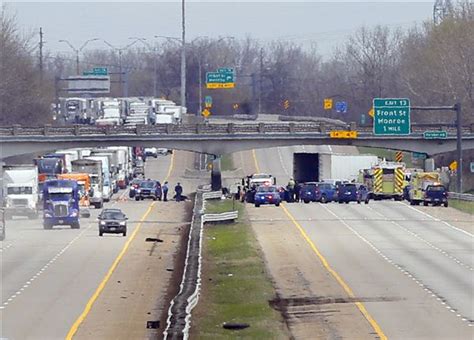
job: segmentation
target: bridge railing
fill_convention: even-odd
[[[308,122],[268,123],[258,122],[256,123],[212,123],[184,124],[172,125],[168,124],[125,126],[92,126],[86,125],[54,126],[48,125],[41,127],[32,127],[16,125],[8,127],[0,127],[0,136],[66,136],[75,135],[79,136],[108,135],[163,135],[168,134],[175,135],[198,134],[224,135],[227,134],[267,134],[317,133],[326,134],[333,130],[355,130],[361,133],[372,134],[372,127],[368,126],[360,126],[356,127],[355,124],[348,124],[344,127],[326,122]],[[412,125],[412,134],[420,134],[424,131],[433,130],[442,130],[446,131],[451,135],[456,134],[456,129],[451,125],[441,126],[437,125],[429,126],[424,125],[420,126]],[[474,125],[462,127],[463,134],[474,133]]]

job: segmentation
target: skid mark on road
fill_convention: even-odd
[[[14,299],[22,294],[27,288],[31,286],[33,282],[37,279],[55,262],[86,232],[94,225],[91,223],[87,228],[83,230],[75,237],[64,247],[49,261],[35,274],[27,281],[25,283],[20,289],[1,304],[0,309],[5,309],[9,304],[13,302]]]
[[[474,320],[472,320],[468,317],[464,315],[460,314],[458,310],[449,305],[443,297],[432,290],[410,272],[404,269],[401,265],[397,264],[394,260],[387,256],[374,245],[360,234],[335,213],[330,209],[323,204],[319,204],[337,219],[341,223],[345,226],[355,235],[359,238],[371,248],[380,256],[386,261],[400,271],[406,276],[416,283],[420,287],[429,295],[433,298],[437,300],[440,304],[463,321],[467,323],[467,325],[471,327],[474,326]]]

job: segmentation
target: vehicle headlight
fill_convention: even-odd
[[[77,217],[78,215],[78,210],[73,210],[71,214],[71,217]]]
[[[139,193],[142,191],[140,189],[136,189],[136,192]]]
[[[126,221],[123,221],[119,223],[121,226],[125,226],[126,225]]]
[[[105,226],[106,224],[106,222],[104,221],[102,221],[101,220],[100,225]]]

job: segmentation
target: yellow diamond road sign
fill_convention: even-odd
[[[454,162],[450,163],[449,167],[451,171],[456,171],[458,166],[458,162],[456,161],[452,161]]]
[[[374,109],[375,108],[371,108],[371,110],[369,110],[368,115],[372,117],[373,119],[374,115],[374,112],[375,114]]]
[[[334,131],[330,131],[330,138],[357,138],[358,134],[357,135],[357,131],[341,130],[332,130]]]
[[[206,118],[209,116],[210,116],[211,113],[207,108],[202,111],[202,115]]]
[[[333,105],[333,99],[329,98],[325,98],[327,99],[324,99],[324,108],[325,110],[329,110],[332,109]]]

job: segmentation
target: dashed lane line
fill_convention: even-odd
[[[458,317],[462,321],[466,323],[470,327],[474,326],[474,320],[470,320],[470,318],[461,314],[458,310],[447,303],[446,299],[441,296],[424,284],[423,282],[410,272],[397,263],[391,258],[387,256],[374,245],[349,225],[341,218],[331,210],[323,204],[319,204],[326,210],[335,217],[355,235],[368,245],[380,256],[386,261],[400,271],[406,276],[413,281],[429,295],[434,298],[443,306]]]
[[[85,308],[75,321],[68,332],[66,336],[66,340],[71,340],[74,336],[78,330],[80,326],[90,312],[94,304],[104,289],[121,260],[126,253],[130,245],[135,238],[144,222],[152,210],[156,202],[152,202],[145,213],[140,220],[140,222],[135,229],[116,258],[103,279],[100,283],[96,290],[86,304]],[[175,153],[171,154],[171,158],[167,174],[164,181],[168,180],[172,172],[174,165],[174,154]]]

